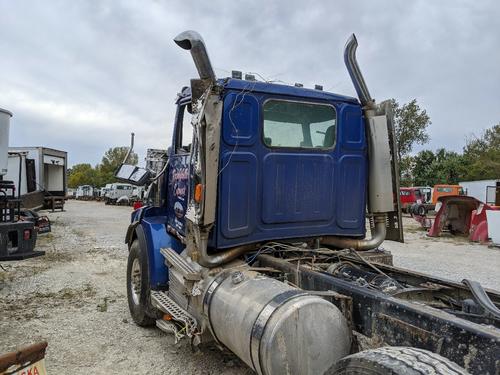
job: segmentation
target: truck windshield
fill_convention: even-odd
[[[330,105],[279,100],[269,100],[263,105],[264,117],[264,122],[263,126],[264,136],[264,143],[270,147],[299,148],[333,148],[336,137],[336,112],[334,107]]]

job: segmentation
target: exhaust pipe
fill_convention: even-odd
[[[200,34],[195,31],[189,30],[181,33],[174,38],[174,42],[183,49],[190,51],[199,75],[202,80],[208,80],[214,84],[216,81],[216,77],[209,59],[204,41]]]
[[[232,248],[212,255],[208,253],[208,232],[200,230],[196,225],[192,225],[187,230],[192,230],[197,244],[197,248],[196,255],[191,254],[191,257],[201,265],[207,268],[212,268],[220,266],[229,262],[250,251],[256,250],[258,246],[254,244],[243,245]]]
[[[387,212],[393,211],[393,196],[391,174],[387,167],[390,163],[390,155],[386,119],[376,115],[376,104],[370,94],[356,59],[356,51],[358,44],[356,37],[352,34],[345,45],[344,52],[344,61],[358,96],[359,100],[362,105],[367,127],[369,140],[370,171],[369,182],[369,212],[374,215],[374,226],[371,239],[356,239],[337,236],[330,236],[322,238],[321,243],[339,248],[351,248],[358,251],[370,250],[376,248],[385,240],[387,232],[386,227]]]
[[[350,248],[359,251],[364,251],[374,249],[379,247],[386,238],[386,215],[385,214],[381,215],[374,216],[374,228],[372,232],[372,239],[357,239],[333,236],[323,237],[320,242],[323,244],[339,248],[344,249]]]
[[[344,61],[354,86],[361,104],[365,107],[374,108],[374,101],[371,96],[368,89],[356,59],[356,50],[358,45],[357,40],[355,34],[352,34],[348,40],[344,48]]]

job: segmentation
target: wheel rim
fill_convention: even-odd
[[[139,261],[136,257],[133,262],[131,269],[130,288],[132,297],[134,304],[139,305],[140,296],[141,288],[141,270]]]

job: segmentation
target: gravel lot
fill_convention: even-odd
[[[427,237],[425,232],[415,220],[409,217],[404,217],[403,223],[405,240],[404,244],[387,241],[383,244],[384,248],[392,252],[394,265],[451,280],[460,282],[465,278],[479,281],[485,287],[500,290],[500,248],[483,245],[469,242],[466,238],[447,236],[437,238]]]
[[[65,212],[49,213],[53,226],[52,233],[39,237],[38,248],[47,252],[47,256],[20,262],[2,263],[4,270],[0,269],[0,354],[25,344],[44,339],[50,342],[46,358],[48,374],[141,374],[152,373],[173,374],[251,374],[250,370],[232,355],[223,353],[212,347],[206,347],[194,353],[188,344],[174,345],[172,337],[156,329],[139,328],[132,322],[128,312],[125,284],[127,250],[123,240],[131,209],[127,207],[107,206],[97,202],[68,201]],[[409,218],[405,218],[406,244],[385,243],[384,247],[393,252],[395,265],[459,281],[465,277],[478,280],[489,288],[500,289],[500,250],[454,238],[428,239]]]

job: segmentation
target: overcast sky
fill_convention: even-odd
[[[71,165],[83,162],[98,163],[109,147],[128,144],[130,131],[136,132],[136,148],[142,159],[146,148],[166,148],[170,142],[176,93],[197,74],[189,54],[175,45],[172,40],[181,30],[194,29],[203,35],[217,75],[225,78],[232,69],[258,73],[267,79],[278,79],[288,83],[301,82],[308,88],[321,83],[326,90],[354,96],[355,92],[343,64],[342,51],[348,36],[354,32],[359,42],[358,59],[371,93],[378,100],[395,97],[401,104],[415,98],[431,117],[430,142],[425,148],[444,147],[460,151],[467,137],[500,122],[500,4],[496,1],[278,1],[132,1],[26,1],[0,0],[0,107],[12,111],[10,144],[14,146],[46,146],[68,151]]]

